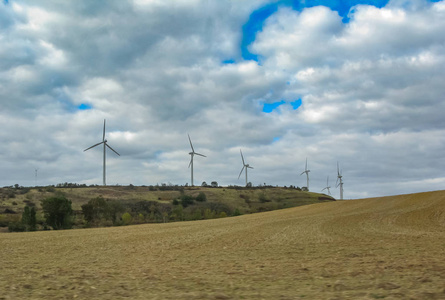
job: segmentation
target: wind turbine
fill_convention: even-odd
[[[39,168],[35,168],[35,186],[37,186],[37,175]]]
[[[309,175],[308,175],[310,171],[310,170],[307,169],[307,159],[306,157],[305,171],[303,171],[300,175],[300,176],[304,174],[305,173],[306,173],[307,179],[307,188],[309,192]]]
[[[329,176],[327,176],[327,183],[326,187],[322,189],[322,191],[325,190],[327,190],[329,195],[331,195],[330,190],[331,186],[330,188],[328,181],[329,183]]]
[[[121,155],[112,148],[112,147],[107,144],[107,140],[105,138],[105,128],[106,120],[104,119],[103,138],[102,142],[96,144],[84,150],[84,152],[99,145],[103,144],[103,185],[106,186],[106,147],[107,147],[113,151],[115,153],[120,156]]]
[[[337,161],[337,172],[338,174],[337,178],[336,187],[340,187],[340,199],[343,200],[343,183],[341,171],[339,168],[339,165]]]
[[[191,166],[191,186],[195,186],[193,184],[193,161],[194,155],[198,155],[203,157],[207,157],[205,155],[197,153],[194,149],[190,138],[189,133],[188,136],[190,144],[192,150],[193,151],[188,153],[191,155],[191,159],[189,165],[189,169]]]
[[[246,185],[247,187],[248,183],[247,170],[249,168],[253,169],[253,167],[249,166],[251,165],[245,163],[241,149],[240,148],[241,159],[242,157],[243,166],[240,172],[238,179],[239,179],[244,169],[245,169],[245,173]]]

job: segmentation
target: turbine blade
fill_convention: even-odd
[[[245,165],[245,163],[241,149],[240,148],[240,152],[242,159],[243,165]]]
[[[240,172],[238,179],[239,179],[245,167],[244,165]]]
[[[85,151],[86,151],[99,145],[105,142],[103,141],[101,142],[96,144],[84,150]]]
[[[248,168],[255,169],[253,167],[249,166],[246,167]]]
[[[188,137],[192,151],[193,152],[195,152],[192,144],[191,139],[188,133]]]
[[[204,157],[207,157],[205,155],[201,154],[195,152],[194,154]]]
[[[306,159],[305,170],[307,170],[307,157]]]
[[[305,172],[304,170],[300,175],[300,176],[304,174]]]
[[[103,135],[103,142],[105,139],[105,127],[106,121],[104,118],[104,122]]]
[[[120,156],[121,155],[110,146],[106,143],[105,144],[106,146],[118,155]]]
[[[322,191],[324,190],[327,189],[326,187],[321,190]]]
[[[193,154],[191,154],[191,159],[188,167],[190,168],[191,164],[192,166],[193,158]]]
[[[339,168],[339,164],[337,161],[337,171],[338,175],[340,175]]]

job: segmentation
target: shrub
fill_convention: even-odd
[[[259,196],[259,201],[262,203],[269,202],[269,201],[264,193],[261,193]]]
[[[124,224],[125,225],[129,225],[132,221],[132,217],[130,213],[127,212],[122,215],[122,220]]]
[[[216,212],[208,208],[204,210],[204,219],[212,219],[216,217]]]
[[[181,205],[185,208],[188,206],[193,204],[194,202],[194,200],[192,196],[188,195],[185,195],[185,194],[180,197],[181,201]]]
[[[184,220],[183,210],[183,206],[179,204],[172,210],[171,218],[172,216],[173,220],[181,221]]]
[[[238,210],[240,209],[236,208],[233,213],[233,216],[238,216],[243,214]]]
[[[97,222],[106,217],[107,216],[108,208],[108,204],[103,197],[100,196],[90,200],[88,203],[81,206],[83,215],[84,215],[85,220],[89,223]]]
[[[200,209],[196,209],[193,214],[192,219],[195,220],[202,220],[203,218],[202,213]]]
[[[220,218],[224,218],[228,216],[227,215],[226,212],[222,211],[219,215]]]
[[[41,205],[43,209],[45,218],[48,225],[52,226],[54,230],[63,229],[67,229],[71,228],[71,218],[72,214],[71,201],[67,199],[64,195],[56,195],[56,196],[45,199],[41,201]]]
[[[25,225],[21,222],[12,222],[8,224],[8,230],[11,232],[22,232],[26,231],[26,229]]]
[[[206,194],[204,192],[200,192],[196,198],[196,201],[201,202],[205,202],[207,199]]]
[[[112,221],[112,222],[115,226],[117,223],[118,215],[124,211],[124,207],[123,206],[119,201],[115,200],[113,201],[108,201],[107,203],[107,207],[106,218]]]

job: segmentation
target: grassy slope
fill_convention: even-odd
[[[205,193],[209,202],[222,202],[228,205],[233,209],[237,208],[243,213],[247,213],[265,210],[271,210],[281,208],[298,206],[317,203],[324,201],[330,201],[325,199],[320,201],[318,197],[330,197],[322,194],[307,192],[301,192],[294,189],[276,188],[252,189],[213,188],[195,187],[185,188],[185,193],[196,197],[200,191]],[[83,204],[96,197],[102,196],[106,199],[112,200],[133,201],[156,201],[170,203],[176,198],[180,196],[180,191],[150,191],[148,187],[109,186],[105,187],[71,188],[55,188],[54,191],[63,192],[70,201],[71,199],[73,209],[80,211]],[[26,193],[22,195],[20,190],[4,188],[0,190],[0,218],[7,218],[13,220],[19,220],[27,201],[35,204],[38,211],[38,216],[42,217],[39,211],[41,210],[40,203],[41,200],[54,195],[54,192],[48,192],[46,188],[39,189],[31,189]],[[261,193],[271,202],[262,203],[258,200]],[[10,209],[18,213],[14,215],[2,214],[6,209]],[[250,199],[249,205],[240,195],[244,196]],[[15,193],[15,198],[8,198],[9,193]],[[5,219],[4,222],[0,222],[7,224]]]
[[[0,234],[0,248],[2,268],[0,276],[0,297],[46,299],[80,298],[85,299],[121,299],[127,297],[137,299],[445,299],[445,191],[350,201],[329,202],[269,212],[222,219],[189,222],[61,231]]]

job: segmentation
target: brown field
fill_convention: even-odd
[[[236,217],[201,221],[76,230],[0,234],[0,299],[205,299],[445,299],[445,191],[350,201],[329,202]]]

